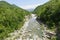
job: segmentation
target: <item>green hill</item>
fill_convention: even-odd
[[[60,25],[60,0],[52,0],[48,2],[43,5],[37,7],[34,11],[35,14],[37,14],[38,18],[36,18],[42,21],[48,25],[50,25],[50,28],[52,28],[52,26],[56,25]]]
[[[15,5],[10,4],[4,1],[0,1],[0,39],[1,40],[1,39],[4,40],[2,39],[8,36],[8,33],[13,32],[13,31],[21,28],[24,22],[24,20],[25,16],[31,14],[29,12],[20,8]]]
[[[51,0],[46,3],[37,7],[34,11],[33,13],[37,14],[38,17],[36,18],[39,20],[46,24],[47,24],[49,29],[53,29],[56,28],[57,30],[57,34],[58,36],[60,32],[60,0]],[[59,40],[60,40],[60,39],[56,39]],[[58,38],[59,37],[60,37],[59,35]]]

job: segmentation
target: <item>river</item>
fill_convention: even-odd
[[[40,25],[36,19],[35,13],[34,15],[33,13],[29,19],[27,19],[27,20],[21,29],[13,32],[13,33],[10,34],[10,37],[9,37],[4,40],[43,40],[43,36],[42,38],[43,34],[43,32],[40,27]]]

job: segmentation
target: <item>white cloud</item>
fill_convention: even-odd
[[[33,9],[37,7],[37,6],[41,4],[33,4],[35,5],[30,5],[20,6],[21,8],[26,9]]]

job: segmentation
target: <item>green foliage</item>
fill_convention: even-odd
[[[26,15],[31,14],[29,12],[20,8],[15,5],[12,5],[4,1],[0,1],[0,40],[6,37],[7,35],[8,37],[8,33],[9,33],[22,27],[23,23],[24,23],[24,19]]]
[[[49,28],[53,28],[57,25],[59,25],[60,19],[60,0],[51,0],[43,5],[37,7],[34,11],[35,15],[36,13],[38,17],[37,19],[41,20],[43,22],[48,25]]]

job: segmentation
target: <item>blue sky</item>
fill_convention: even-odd
[[[47,2],[48,1],[50,0],[4,0],[12,4],[14,4],[24,9],[30,9],[35,8],[39,5],[41,5]]]

